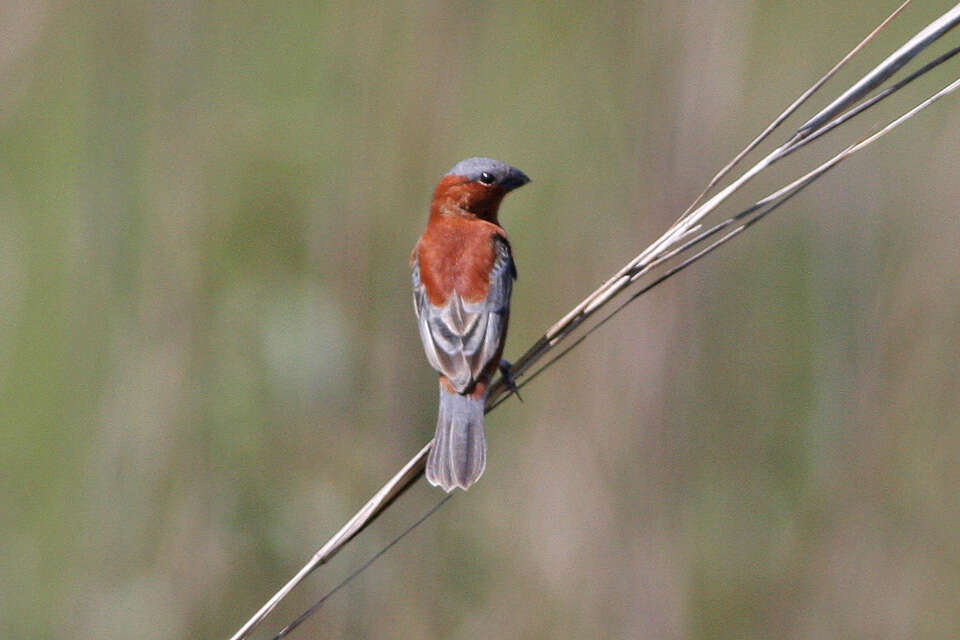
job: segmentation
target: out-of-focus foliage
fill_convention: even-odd
[[[408,253],[423,226],[432,185],[457,159],[489,154],[523,168],[535,181],[509,198],[501,212],[520,266],[507,356],[514,355],[674,219],[720,165],[887,14],[895,3],[874,1],[576,3],[58,2],[37,0],[0,5],[0,636],[7,638],[214,638],[229,635],[432,434],[437,392],[417,337],[409,296]],[[644,298],[490,418],[488,473],[313,617],[302,636],[331,638],[872,638],[955,637],[959,634],[960,386],[960,216],[960,105],[953,96],[820,182],[738,241]],[[280,608],[267,629],[289,619],[437,500],[438,491],[419,486]],[[941,10],[943,3],[917,3],[830,88],[851,80]],[[946,82],[952,64],[867,121],[875,125]],[[793,177],[824,150],[799,153],[753,193]]]

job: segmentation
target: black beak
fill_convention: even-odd
[[[501,186],[508,192],[520,187],[530,182],[530,178],[520,170],[515,168],[511,168],[510,171],[502,181]]]

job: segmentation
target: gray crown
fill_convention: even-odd
[[[483,173],[491,174],[498,184],[509,190],[522,186],[531,180],[520,170],[507,164],[491,158],[483,157],[474,157],[462,161],[456,164],[445,176],[455,175],[462,176],[471,181],[479,180]]]

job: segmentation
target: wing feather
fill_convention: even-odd
[[[421,337],[428,360],[433,368],[446,377],[457,393],[463,393],[478,379],[483,371],[498,355],[503,337],[506,331],[512,285],[516,272],[509,245],[504,238],[493,236],[495,256],[486,299],[478,302],[466,302],[456,291],[451,294],[443,307],[437,307],[430,303],[419,273],[419,260],[413,260],[413,298]]]

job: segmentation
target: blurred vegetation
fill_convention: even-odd
[[[0,476],[0,634],[5,638],[217,638],[231,633],[432,434],[437,393],[418,340],[410,302],[407,257],[422,227],[434,181],[464,156],[491,155],[523,168],[535,182],[508,199],[502,213],[519,265],[508,358],[673,221],[717,168],[888,13],[896,2],[652,2],[635,4],[54,2],[3,2],[0,11]],[[960,500],[960,385],[955,374],[960,342],[960,219],[957,215],[960,108],[953,96],[807,191],[742,239],[644,298],[490,418],[488,474],[328,604],[299,635],[329,638],[904,638],[960,636]],[[437,491],[420,486],[284,604],[265,627],[277,629],[438,499]],[[855,78],[950,3],[917,3],[831,87]],[[875,125],[946,82],[954,63],[869,120]],[[782,182],[819,155],[811,150],[757,190]]]

